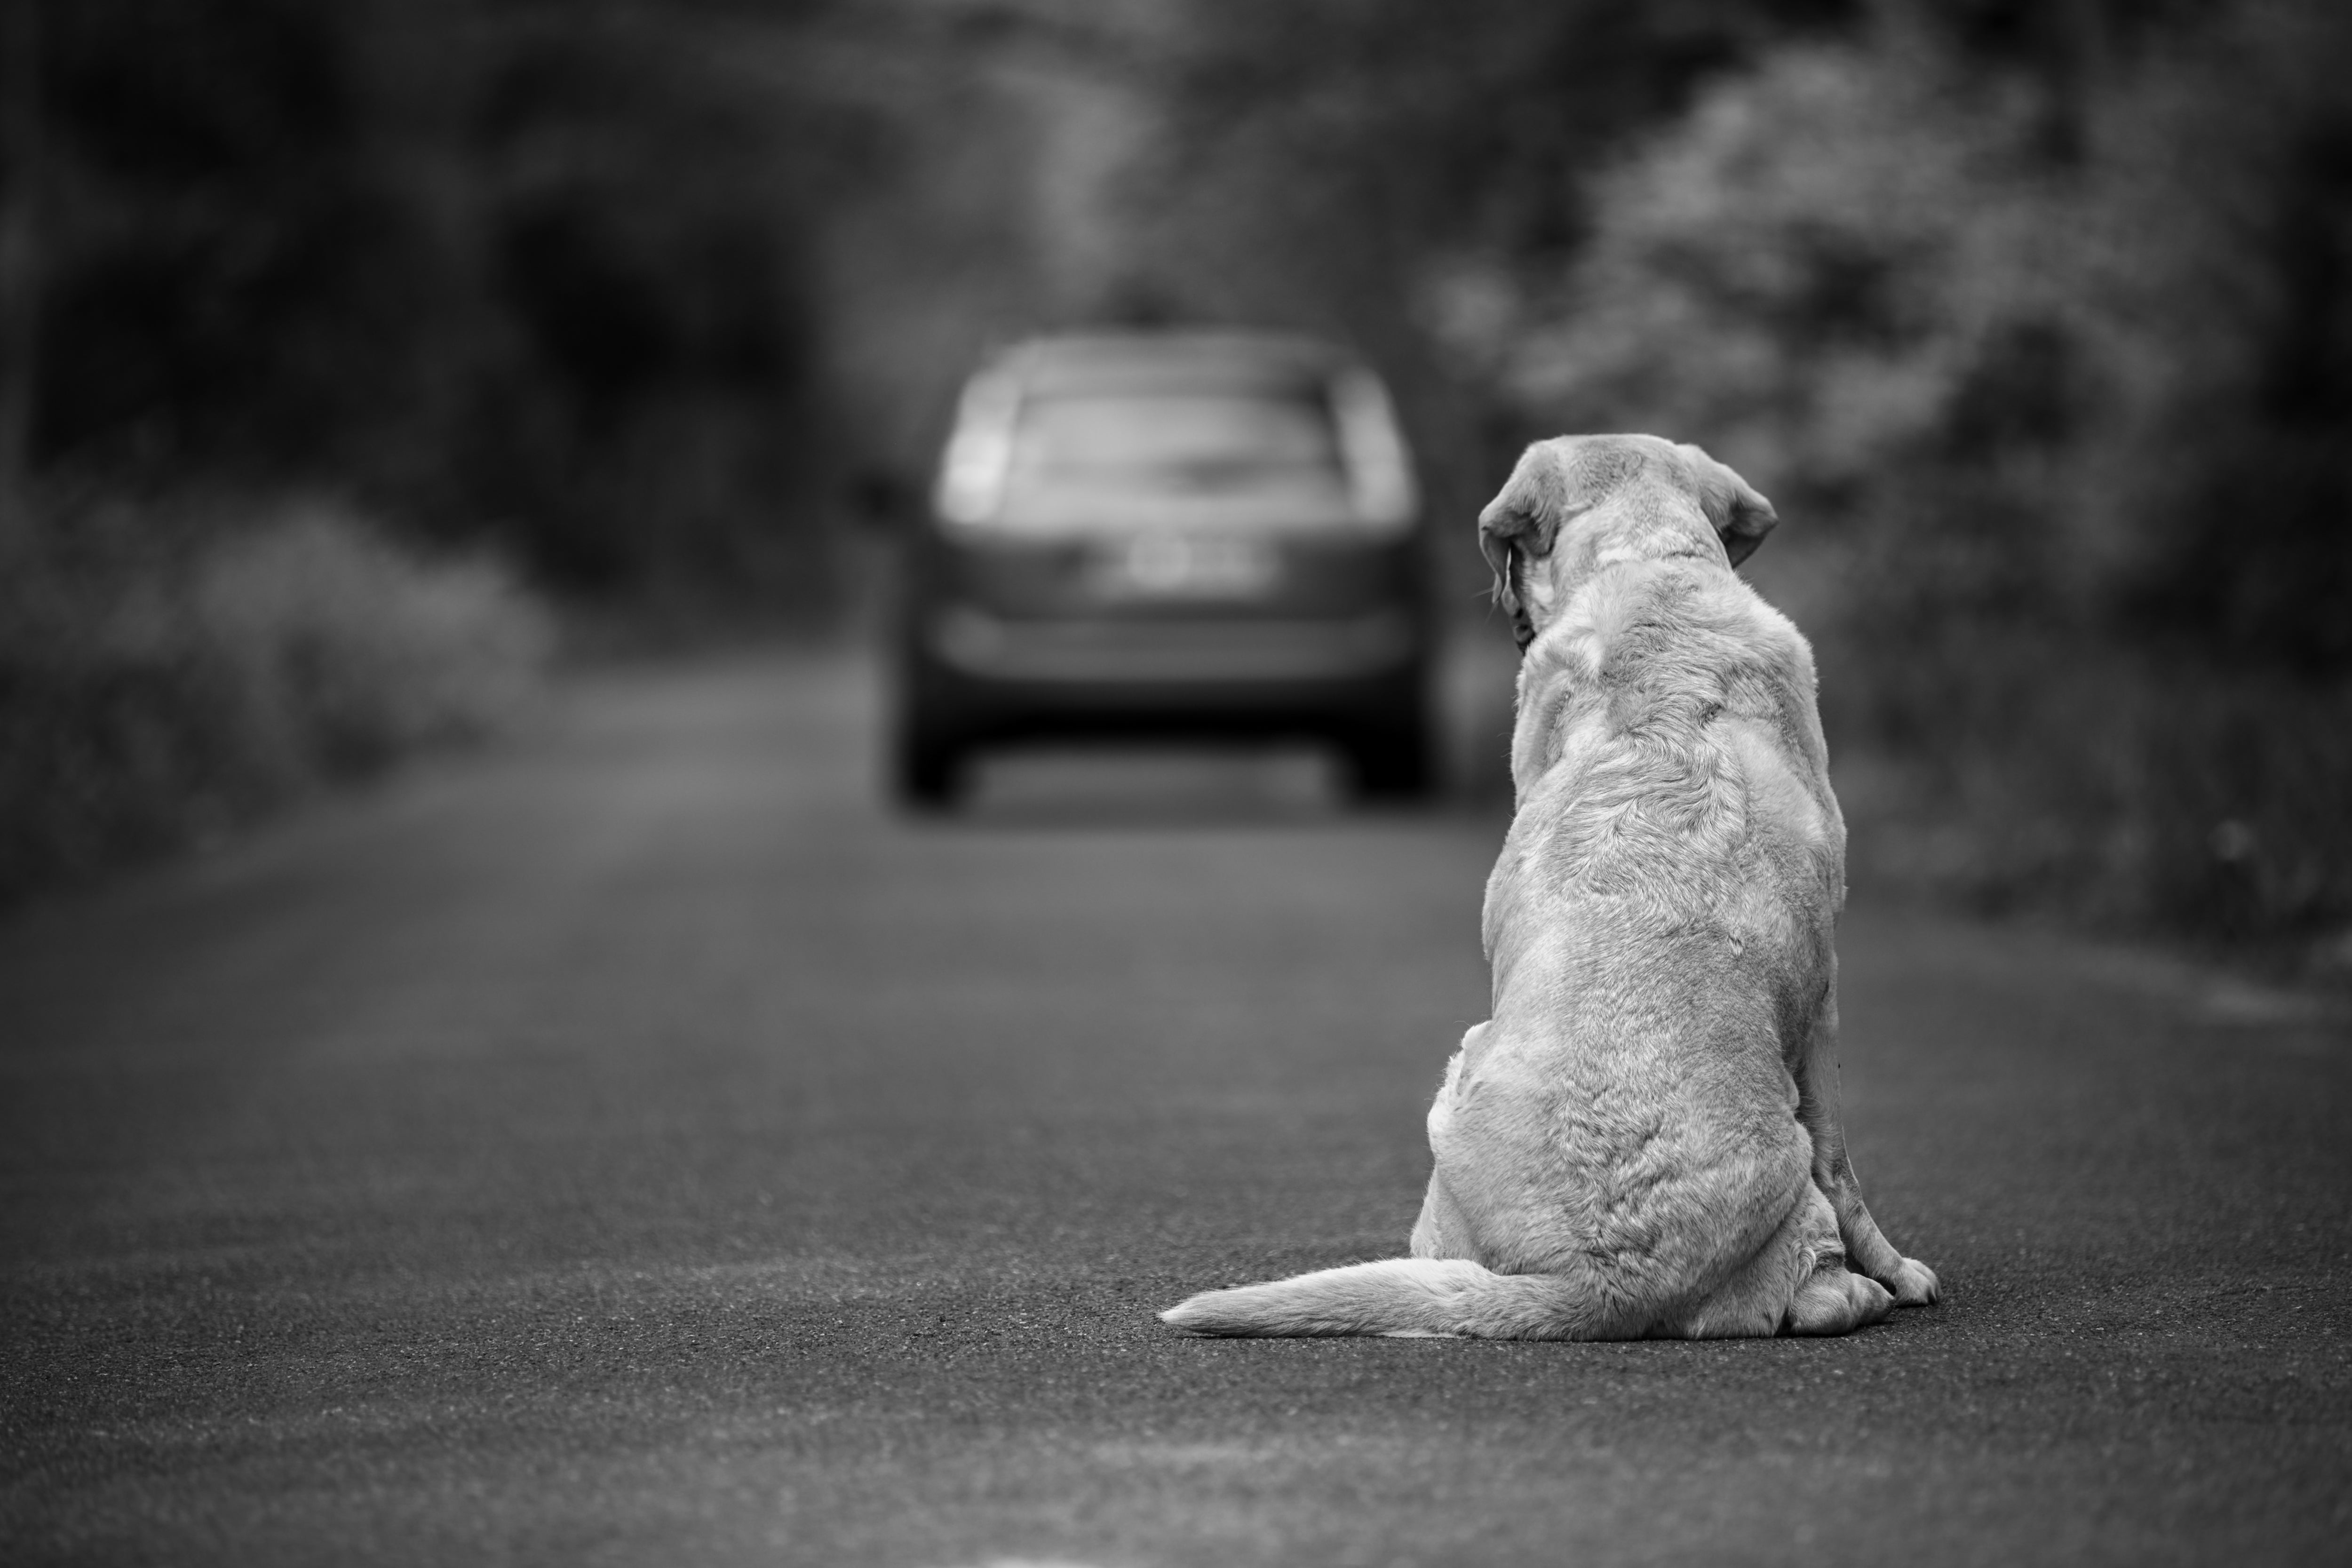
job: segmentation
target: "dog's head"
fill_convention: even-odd
[[[1495,573],[1494,597],[1512,617],[1518,647],[1524,651],[1578,583],[1600,567],[1623,558],[1696,553],[1711,542],[1729,566],[1746,560],[1778,521],[1770,502],[1732,470],[1696,447],[1639,435],[1561,437],[1529,446],[1502,489],[1479,515],[1479,547]]]

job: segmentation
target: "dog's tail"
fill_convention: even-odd
[[[1558,1276],[1497,1274],[1474,1262],[1455,1259],[1399,1258],[1332,1268],[1278,1281],[1201,1293],[1161,1313],[1162,1321],[1203,1335],[1280,1337],[1359,1335],[1555,1340],[1602,1337],[1592,1287]]]

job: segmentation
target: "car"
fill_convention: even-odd
[[[986,360],[964,385],[929,503],[910,539],[896,622],[897,684],[892,771],[899,798],[918,809],[950,804],[978,749],[1035,737],[1118,735],[1306,737],[1336,745],[1368,796],[1421,795],[1430,784],[1428,680],[1433,639],[1419,501],[1409,453],[1382,382],[1362,361],[1326,342],[1265,332],[1157,331],[1042,337]]]

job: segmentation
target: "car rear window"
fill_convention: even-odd
[[[1145,389],[1034,394],[1024,399],[1015,426],[1009,479],[1014,491],[1109,488],[1188,493],[1309,489],[1340,492],[1347,483],[1337,434],[1327,400],[1312,391]]]

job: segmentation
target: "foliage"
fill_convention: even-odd
[[[42,5],[44,130],[38,164],[7,172],[19,185],[38,180],[42,289],[34,467],[54,478],[141,490],[324,485],[355,491],[442,538],[495,539],[562,586],[604,594],[670,582],[790,604],[823,596],[814,508],[830,474],[802,257],[807,209],[830,176],[809,151],[823,122],[760,74],[783,34],[717,8],[466,0],[321,6],[297,0],[79,0]]]
[[[1472,511],[1512,454],[1491,421],[1486,386],[1452,375],[1413,305],[1425,275],[1466,252],[1508,257],[1516,266],[1557,264],[1584,239],[1586,216],[1575,177],[1608,152],[1680,107],[1696,85],[1778,37],[1851,20],[1850,0],[1479,0],[1437,7],[1404,0],[1299,0],[1271,6],[1246,0],[1198,0],[1184,8],[1191,24],[1156,89],[1166,115],[1165,146],[1134,180],[1135,268],[1144,292],[1171,313],[1281,324],[1339,337],[1370,352],[1398,384],[1435,507],[1449,517]],[[1475,557],[1447,554],[1465,604],[1479,576]]]
[[[823,606],[841,593],[826,518],[845,478],[915,479],[955,379],[989,340],[1108,316],[1203,318],[1298,328],[1353,340],[1391,374],[1425,456],[1434,513],[1464,520],[1525,437],[1569,428],[1649,428],[1706,442],[1770,491],[1792,522],[1758,567],[1819,640],[1861,865],[1981,898],[2225,932],[2305,931],[2352,917],[2352,615],[2342,499],[2352,490],[2352,28],[2326,0],[1285,0],[1080,6],[1052,0],[941,0],[873,8],[803,0],[48,0],[39,61],[44,150],[0,168],[0,218],[39,207],[40,353],[0,363],[1,405],[38,369],[33,487],[126,495],[332,492],[425,540],[492,543],[560,591]],[[125,505],[111,534],[91,519],[13,546],[37,563],[0,605],[6,675],[89,778],[179,777],[196,799],[251,800],[418,731],[390,700],[342,741],[298,718],[305,677],[272,674],[301,606],[268,584],[406,570],[289,525],[263,564],[166,507]],[[1441,553],[1454,603],[1473,605],[1479,563],[1458,543]],[[425,712],[452,701],[425,666],[408,666]],[[89,805],[75,821],[146,822],[142,807]],[[133,834],[182,835],[196,803]],[[38,798],[117,799],[96,784]]]
[[[1707,89],[1688,113],[1596,180],[1593,238],[1570,269],[1528,270],[1494,258],[1440,281],[1441,320],[1530,422],[1557,428],[1648,427],[1702,441],[1753,477],[1821,540],[1810,562],[1835,588],[1815,593],[1834,738],[1901,764],[1895,787],[1864,792],[1857,840],[1867,859],[1998,901],[2053,901],[2101,916],[2242,933],[2317,928],[2352,917],[2352,827],[2324,802],[2352,778],[2352,566],[2339,500],[2352,482],[2352,114],[2335,88],[2352,56],[2352,28],[2310,5],[2241,8],[2200,27],[2142,36],[2112,80],[2080,94],[2058,139],[2046,80],[1961,59],[1935,35],[1888,29],[1854,43],[1784,48]]]
[[[0,580],[0,902],[119,859],[202,838],[325,783],[367,776],[412,749],[475,738],[508,721],[530,692],[551,642],[546,613],[488,557],[428,557],[341,505],[309,500],[239,518],[100,503],[47,534],[42,551],[13,560]]]

